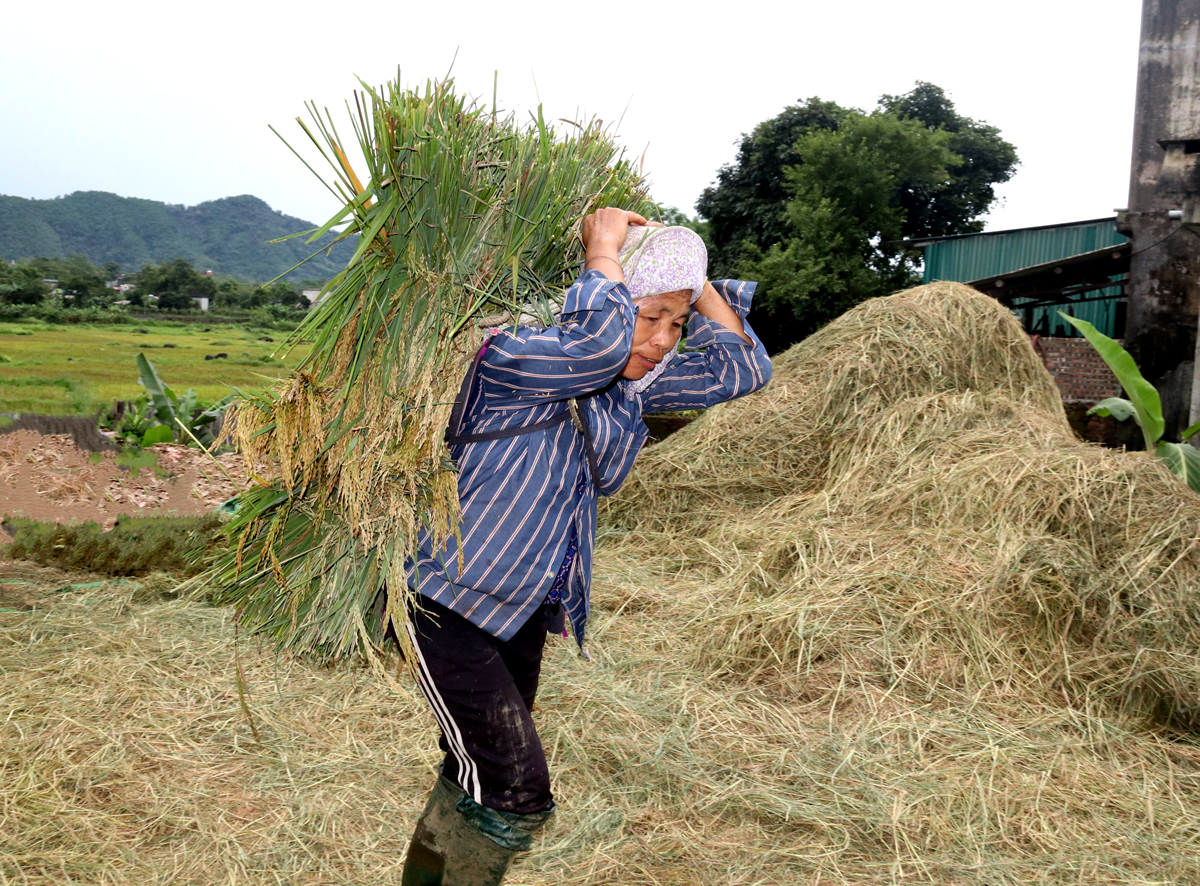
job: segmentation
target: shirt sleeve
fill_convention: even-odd
[[[771,364],[765,348],[745,320],[751,305],[756,283],[731,280],[713,281],[713,286],[743,320],[744,331],[752,339],[752,343],[699,313],[693,313],[690,319],[685,352],[675,357],[663,373],[642,395],[642,412],[648,413],[707,408],[718,403],[745,395],[763,387],[771,378]]]
[[[549,327],[516,326],[502,329],[491,341],[480,364],[480,375],[486,404],[491,407],[529,406],[541,402],[581,396],[601,388],[613,379],[627,363],[631,352],[636,312],[625,284],[610,280],[598,271],[588,270],[570,287],[565,296],[559,324]]]

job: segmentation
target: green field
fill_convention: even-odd
[[[256,387],[282,375],[308,351],[307,345],[298,347],[282,359],[275,355],[287,333],[223,324],[209,326],[155,324],[66,326],[34,322],[0,323],[0,411],[69,415],[93,414],[117,400],[138,399],[142,390],[137,382],[136,355],[143,351],[158,370],[159,376],[178,393],[193,387],[204,400],[217,400],[234,388]],[[204,360],[206,355],[227,354],[225,359]]]

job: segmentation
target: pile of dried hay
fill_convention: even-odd
[[[960,886],[1200,883],[1200,749],[1189,725],[1197,627],[1186,577],[1196,575],[1197,504],[1190,491],[1151,460],[1079,445],[1067,433],[1051,386],[1013,322],[994,303],[956,287],[934,287],[864,305],[775,362],[775,382],[761,394],[721,407],[644,454],[626,493],[610,507],[597,561],[590,664],[563,641],[549,644],[536,717],[553,773],[560,812],[508,878],[514,886],[557,884],[942,884]],[[319,668],[277,657],[243,638],[239,644],[258,740],[240,710],[231,612],[179,600],[142,606],[133,583],[73,580],[43,606],[21,576],[0,576],[0,883],[398,883],[404,848],[438,757],[432,719],[415,690],[362,669]]]
[[[864,304],[777,359],[771,389],[714,412],[645,454],[634,479],[607,513],[611,524],[640,531],[654,546],[673,541],[682,557],[710,574],[705,589],[686,603],[697,638],[695,664],[744,679],[782,679],[802,691],[867,677],[936,705],[944,692],[970,687],[976,701],[1020,698],[1135,711],[1179,730],[1200,729],[1200,499],[1153,458],[1079,443],[1070,432],[1055,388],[1013,316],[992,300],[960,285],[942,282]]]

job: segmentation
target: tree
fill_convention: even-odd
[[[921,254],[905,243],[908,214],[903,204],[905,195],[920,193],[935,198],[961,160],[947,148],[951,134],[884,112],[868,115],[849,113],[837,130],[815,130],[800,137],[794,147],[799,162],[785,171],[785,188],[792,198],[784,208],[789,235],[764,251],[754,244],[746,244],[739,268],[746,277],[761,282],[755,305],[788,322],[771,324],[778,346],[797,341],[859,302],[915,283]]]
[[[216,292],[213,303],[214,307],[233,308],[239,308],[250,307],[249,302],[256,287],[252,284],[246,283],[230,278],[225,278],[216,283]]]
[[[43,281],[42,274],[35,268],[25,265],[19,265],[8,269],[6,282],[0,283],[0,300],[7,304],[40,304],[46,296],[47,288]]]
[[[104,301],[109,291],[106,282],[100,274],[88,273],[72,273],[59,279],[59,286],[65,298],[70,298],[74,307],[82,307]]]
[[[979,217],[986,213],[995,201],[994,185],[1010,180],[1019,162],[1014,146],[1000,137],[999,128],[959,115],[942,88],[919,80],[913,90],[901,96],[883,95],[878,102],[881,109],[903,119],[916,119],[930,129],[940,129],[951,134],[946,146],[961,159],[935,200],[920,191],[901,194],[901,205],[906,211],[905,235],[912,238],[942,236],[983,231],[983,222]]]
[[[659,205],[657,213],[652,213],[653,220],[658,221],[667,226],[679,226],[686,227],[700,234],[707,243],[707,223],[698,218],[693,218],[675,206]]]
[[[981,217],[995,200],[994,185],[1010,178],[1017,163],[1015,148],[1001,138],[997,128],[960,116],[941,88],[919,81],[909,94],[882,96],[875,112],[867,114],[814,98],[789,107],[742,139],[736,162],[719,170],[716,185],[705,190],[696,207],[708,224],[710,276],[738,276],[761,281],[751,322],[769,308],[776,322],[759,325],[780,330],[768,347],[775,350],[795,342],[857,302],[914,282],[920,256],[894,241],[981,231]]]
[[[785,211],[789,196],[784,187],[784,170],[801,162],[794,146],[801,136],[813,130],[836,130],[848,111],[835,104],[814,97],[801,104],[788,107],[777,116],[758,125],[750,135],[743,136],[735,163],[718,170],[716,187],[705,188],[695,207],[708,226],[710,276],[717,278],[733,275],[741,258],[743,243],[749,242],[764,250],[785,238],[788,233]]]
[[[105,301],[109,293],[107,282],[111,277],[107,276],[104,269],[93,264],[83,254],[74,254],[65,259],[37,259],[32,263],[45,275],[56,279],[65,299],[70,299],[72,306],[81,307]]]
[[[150,294],[157,295],[159,308],[171,310],[186,310],[194,307],[193,297],[214,297],[218,288],[211,277],[201,274],[185,259],[177,258],[157,266],[146,264],[136,276],[135,291],[142,300]]]
[[[295,291],[287,282],[280,281],[257,288],[254,293],[254,307],[275,304],[293,308],[307,309],[308,303],[301,293]]]

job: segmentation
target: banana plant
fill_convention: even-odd
[[[140,384],[145,388],[156,424],[145,431],[140,442],[144,446],[180,439],[182,443],[193,440],[206,447],[214,442],[217,422],[234,398],[232,394],[212,405],[200,402],[194,389],[188,388],[182,396],[176,394],[159,377],[153,364],[142,352],[137,357]]]
[[[1132,418],[1142,431],[1147,451],[1162,459],[1170,470],[1182,479],[1195,491],[1200,492],[1200,452],[1187,441],[1200,431],[1200,421],[1189,427],[1182,433],[1182,442],[1177,443],[1161,440],[1165,427],[1160,395],[1155,387],[1144,378],[1132,357],[1119,343],[1101,333],[1089,322],[1072,317],[1060,311],[1060,316],[1080,331],[1111,369],[1129,398],[1107,398],[1090,409],[1087,413],[1113,417],[1121,422]]]

